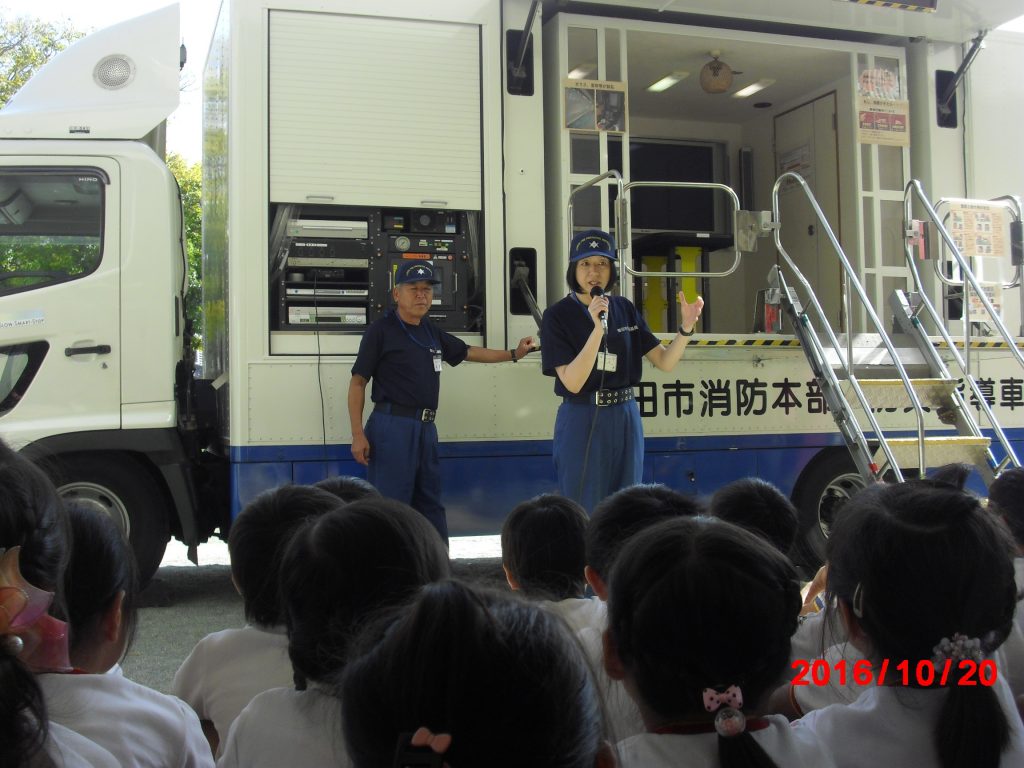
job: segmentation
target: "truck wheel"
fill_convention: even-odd
[[[164,491],[144,465],[136,459],[126,454],[108,454],[101,458],[94,456],[78,456],[63,460],[60,464],[57,491],[63,497],[109,515],[127,538],[135,555],[139,573],[140,585],[146,585],[161,563],[169,537],[168,507]]]
[[[846,449],[833,449],[819,455],[803,470],[793,495],[793,500],[798,510],[800,523],[794,558],[797,562],[814,570],[824,561],[825,545],[837,512],[848,499],[865,487],[865,482]]]

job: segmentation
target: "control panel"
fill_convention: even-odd
[[[273,212],[270,245],[272,316],[275,330],[299,330],[359,333],[394,306],[392,295],[395,273],[404,259],[423,259],[431,261],[441,284],[435,286],[432,308],[428,316],[438,327],[451,332],[482,332],[482,287],[480,215],[476,212],[463,211],[311,205],[278,205]]]

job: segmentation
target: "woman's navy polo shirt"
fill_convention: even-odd
[[[371,399],[375,403],[387,402],[408,407],[437,410],[439,398],[440,373],[434,371],[432,350],[440,348],[443,360],[454,367],[466,359],[468,347],[461,339],[438,329],[424,316],[419,325],[403,324],[393,310],[369,326],[363,336],[351,373],[372,381]]]
[[[596,392],[600,384],[604,389],[615,389],[637,385],[641,380],[643,356],[660,343],[632,302],[622,296],[610,296],[607,342],[608,352],[617,355],[617,368],[615,372],[605,372],[603,386],[601,382],[602,371],[595,366],[579,393]],[[555,368],[572,362],[585,345],[594,327],[588,308],[572,293],[546,310],[543,316],[541,334],[542,369],[544,374],[555,377],[555,394],[561,396],[573,395],[557,376]]]

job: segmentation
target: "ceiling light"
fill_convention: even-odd
[[[675,85],[682,80],[689,76],[689,71],[674,71],[647,87],[647,90],[651,92],[661,92]]]
[[[595,71],[597,65],[593,62],[585,62],[571,70],[568,74],[568,78],[573,79],[585,79]]]
[[[735,98],[746,98],[772,85],[776,82],[775,79],[766,78],[758,81],[739,90],[731,95]]]

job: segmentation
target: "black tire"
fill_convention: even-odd
[[[56,485],[61,496],[95,508],[110,516],[127,537],[136,559],[141,586],[147,584],[161,563],[169,537],[169,509],[164,489],[152,473],[141,461],[126,453],[110,453],[102,455],[77,455],[61,459],[57,467]]]
[[[865,487],[865,482],[846,449],[828,449],[813,459],[801,474],[793,494],[793,500],[798,510],[800,524],[794,558],[797,563],[813,570],[820,566],[825,557],[825,545],[837,512],[850,497]]]

